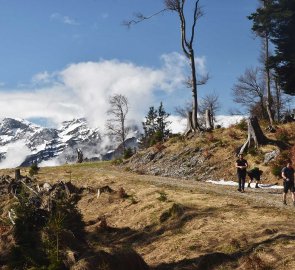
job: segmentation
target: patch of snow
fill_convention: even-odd
[[[233,181],[221,179],[222,180],[208,180],[205,182],[219,185],[234,186],[238,186],[238,183]],[[258,184],[259,188],[266,189],[283,189],[283,186],[271,184]],[[255,188],[255,183],[252,183],[250,184],[251,188]],[[246,185],[248,184],[247,182]]]

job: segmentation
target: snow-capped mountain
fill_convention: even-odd
[[[51,128],[45,128],[34,124],[26,120],[6,118],[0,122],[0,167],[30,166],[34,161],[40,164],[58,164],[75,161],[77,157],[76,149],[81,149],[85,157],[99,159],[102,150],[101,147],[101,135],[98,129],[92,129],[88,127],[86,119],[75,119],[71,121],[66,121],[62,123],[61,127],[57,129]]]

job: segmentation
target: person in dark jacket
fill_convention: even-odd
[[[250,188],[250,184],[255,180],[256,186],[255,184],[255,188],[259,188],[258,183],[260,180],[261,174],[262,176],[263,171],[256,167],[255,167],[251,170],[247,171],[247,175],[248,175],[250,179],[248,183],[248,188]]]
[[[239,154],[238,156],[238,160],[236,160],[236,162],[235,167],[237,168],[237,172],[238,182],[239,186],[238,191],[243,192],[244,192],[245,181],[246,177],[246,170],[248,166],[247,160],[244,159],[242,154]]]
[[[282,169],[283,187],[283,202],[286,206],[286,196],[288,192],[289,189],[291,191],[293,204],[295,207],[295,196],[294,177],[294,169],[292,166],[292,165],[291,161],[287,161],[287,166]]]

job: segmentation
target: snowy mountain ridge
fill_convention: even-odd
[[[101,135],[98,129],[93,129],[89,128],[86,119],[82,118],[63,122],[59,129],[51,128],[45,128],[34,124],[26,120],[20,119],[5,118],[0,121],[0,167],[30,166],[34,162],[40,164],[47,165],[47,163],[52,165],[57,164],[61,164],[67,162],[72,162],[76,160],[76,151],[79,147],[86,156],[95,157],[99,158],[101,150]]]

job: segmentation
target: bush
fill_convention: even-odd
[[[243,131],[247,131],[248,129],[248,125],[246,119],[242,119],[239,123],[236,124],[236,127],[241,130]]]
[[[17,216],[13,232],[16,245],[11,251],[10,258],[10,269],[35,269],[58,270],[65,269],[64,260],[64,251],[75,246],[78,249],[81,243],[85,241],[85,237],[84,224],[81,213],[78,211],[77,202],[73,197],[68,198],[65,192],[60,193],[58,198],[52,200],[52,207],[50,211],[38,208],[32,199],[32,195],[27,193],[23,188],[18,198],[20,203],[13,208]]]
[[[279,177],[281,176],[281,170],[282,170],[281,166],[278,166],[278,164],[273,164],[275,165],[271,166],[271,171],[274,176]]]
[[[30,168],[29,173],[30,177],[31,176],[38,174],[39,169],[40,169],[37,164],[38,163],[33,163]]]
[[[132,157],[134,153],[133,150],[129,147],[126,149],[125,149],[123,157],[125,158],[123,159],[127,159],[131,157],[131,155]]]

